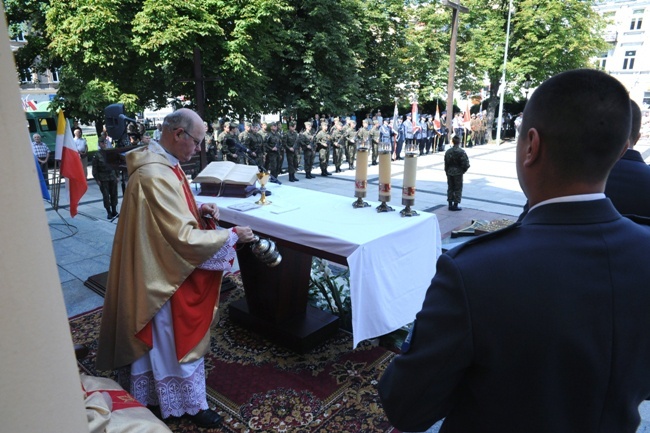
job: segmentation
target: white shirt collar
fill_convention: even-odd
[[[535,205],[529,209],[529,212],[538,207],[549,204],[553,203],[576,202],[587,201],[591,201],[598,200],[606,198],[605,193],[592,193],[590,194],[582,194],[566,196],[556,197],[540,202]]]
[[[148,150],[152,152],[157,154],[164,155],[173,166],[179,165],[179,160],[174,156],[170,153],[156,141],[151,141],[148,146]]]

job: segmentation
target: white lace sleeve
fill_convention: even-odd
[[[236,256],[236,252],[234,246],[238,240],[237,234],[231,229],[230,230],[229,238],[224,246],[215,253],[215,255],[197,267],[206,270],[229,272]]]

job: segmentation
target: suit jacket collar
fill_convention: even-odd
[[[615,208],[609,198],[599,200],[572,202],[553,203],[541,206],[530,211],[521,222],[522,225],[539,224],[577,224],[575,225],[609,222],[622,218],[620,214]]]
[[[645,165],[645,162],[643,158],[639,152],[633,149],[628,148],[621,158],[622,159],[634,161],[644,163]]]

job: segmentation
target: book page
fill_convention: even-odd
[[[253,185],[257,179],[258,167],[253,165],[235,164],[232,168],[228,174],[225,179],[225,183],[232,184]]]
[[[198,175],[192,182],[199,183],[220,183],[227,178],[228,174],[236,164],[234,162],[226,161],[215,161],[207,165]]]

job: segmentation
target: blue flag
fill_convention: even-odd
[[[36,156],[34,154],[34,158],[39,179],[41,190],[43,200],[44,199],[48,201],[51,201],[51,197],[48,190],[47,185],[44,178],[43,173],[41,169],[40,164]]]

